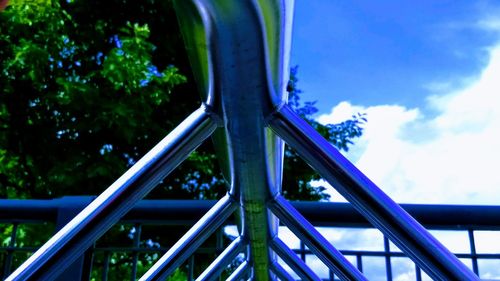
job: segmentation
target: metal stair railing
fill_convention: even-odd
[[[127,280],[137,280],[144,268],[148,268],[163,253],[167,252],[171,247],[170,240],[158,233],[173,233],[180,238],[183,229],[193,225],[218,202],[214,200],[141,200],[114,227],[114,231],[108,232],[89,249],[91,263],[79,262],[80,270],[73,267],[71,271],[64,272],[57,280],[91,280],[91,276],[100,280],[116,280],[117,276],[130,276]],[[361,271],[370,279],[386,276],[388,280],[398,280],[403,276],[416,281],[427,280],[419,267],[414,265],[404,254],[393,245],[348,203],[318,202],[295,202],[291,204],[330,241],[339,241],[333,244]],[[402,208],[428,229],[437,234],[439,239],[452,247],[453,253],[477,274],[490,279],[499,279],[498,263],[500,259],[500,249],[495,242],[500,239],[500,206],[442,205],[424,205],[402,204]],[[69,206],[73,209],[70,213],[80,212],[96,197],[84,196],[73,196],[46,200],[10,199],[0,199],[0,227],[3,231],[4,244],[0,246],[0,280],[4,280],[12,271],[40,246],[32,242],[26,243],[34,238],[39,241],[41,237],[36,233],[49,233],[60,225],[64,227],[65,221],[60,219],[62,214],[68,213]],[[207,257],[219,254],[234,236],[236,230],[234,217],[230,217],[209,241],[196,251],[180,269],[190,281],[195,279],[201,271],[200,262],[206,261]],[[324,280],[339,280],[318,259],[310,249],[302,242],[292,238],[290,232],[285,226],[281,226],[279,234],[281,239]],[[274,265],[282,268],[283,264],[272,264],[272,270],[279,277]],[[137,255],[140,259],[135,263]],[[353,245],[352,238],[356,237]],[[239,256],[237,262],[241,261]]]
[[[234,211],[239,212],[240,235],[207,269],[197,280],[213,280],[224,266],[240,252],[246,252],[246,262],[232,278],[238,279],[248,271],[251,280],[291,279],[276,262],[279,255],[304,280],[318,280],[317,276],[276,237],[280,219],[342,280],[366,280],[362,273],[320,235],[280,194],[282,173],[284,141],[293,148],[334,187],[370,222],[379,229],[434,280],[478,280],[477,276],[461,262],[403,209],[385,194],[286,105],[286,92],[293,0],[252,0],[238,1],[216,0],[179,0],[174,2],[192,66],[204,103],[163,140],[55,235],[7,278],[8,281],[21,280],[52,280],[91,246],[93,242],[114,224],[207,138],[212,135],[220,160],[226,164],[225,176],[230,186],[228,193],[163,256],[140,280],[162,280],[170,274]]]

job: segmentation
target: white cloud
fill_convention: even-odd
[[[485,30],[489,31],[493,31],[497,32],[500,31],[500,21],[497,17],[493,18],[485,19],[478,21],[477,26],[482,29]]]
[[[368,119],[364,135],[356,143],[347,155],[354,164],[394,199],[398,202],[426,203],[485,204],[498,204],[500,200],[500,46],[490,49],[490,62],[479,77],[462,89],[445,95],[428,97],[428,108],[422,109],[415,108],[411,109],[398,105],[384,105],[365,107],[343,102],[334,107],[330,114],[320,116],[318,120],[323,123],[335,123],[345,119],[358,112],[366,112]],[[432,117],[423,112],[435,112]]]

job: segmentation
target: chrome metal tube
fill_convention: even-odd
[[[229,195],[226,195],[214,206],[175,244],[140,278],[140,281],[158,280],[162,280],[166,278],[176,270],[185,260],[190,257],[202,243],[216,230],[217,230],[236,209],[238,205]]]
[[[276,235],[279,223],[267,210],[265,203],[281,190],[284,143],[266,125],[266,118],[275,108],[287,100],[288,62],[291,39],[291,30],[293,7],[293,0],[237,1],[215,0],[176,0],[175,6],[195,76],[204,99],[222,119],[226,127],[214,134],[214,144],[226,178],[232,188],[231,193],[240,199],[244,235],[249,241],[250,255],[255,280],[264,281],[272,279],[269,273],[269,264],[276,258],[268,249],[269,238]]]
[[[296,281],[295,278],[292,277],[278,262],[273,262],[275,263],[271,264],[271,269],[272,271],[280,280],[285,281]]]
[[[226,280],[227,281],[239,281],[245,278],[247,275],[249,269],[249,265],[248,261],[245,261],[239,265]]]
[[[195,281],[213,281],[217,279],[220,275],[222,271],[224,271],[227,267],[236,257],[243,249],[247,245],[244,239],[240,236],[235,239],[208,267]]]
[[[276,236],[272,241],[270,246],[277,255],[286,263],[300,276],[302,280],[312,280],[321,281],[321,279],[306,265],[304,261],[303,261],[285,244]]]
[[[337,250],[291,205],[288,201],[281,196],[277,196],[274,201],[268,206],[271,210],[293,233],[307,245],[312,252],[343,280],[366,280],[362,273],[355,267]]]
[[[431,235],[415,220],[373,183],[318,133],[289,107],[285,105],[272,115],[269,120],[272,129],[303,157],[310,165],[357,209],[368,220],[388,237],[430,276],[435,280],[478,280],[477,276]]]
[[[5,280],[12,281],[41,280],[52,280],[83,253],[94,241],[104,233],[153,188],[176,167],[195,149],[207,138],[213,133],[217,125],[203,106],[193,113],[159,143],[81,212],[28,259],[14,272]]]

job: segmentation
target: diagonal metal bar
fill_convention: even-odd
[[[272,271],[280,280],[285,281],[297,281],[276,261],[271,264],[271,269]]]
[[[310,248],[310,250],[343,280],[366,280],[362,273],[355,267],[337,250],[291,205],[288,201],[281,196],[277,196],[274,201],[269,204],[270,210],[300,239]]]
[[[208,237],[223,224],[226,219],[235,211],[238,205],[229,195],[226,195],[214,206],[175,244],[140,278],[140,281],[164,279],[174,272],[187,258],[191,256]]]
[[[243,249],[247,244],[244,239],[240,236],[235,239],[208,267],[195,281],[213,281],[217,279],[220,275],[227,267],[236,257]]]
[[[55,235],[37,251],[5,280],[12,281],[41,280],[52,280],[83,253],[91,244],[114,224],[141,199],[161,180],[165,177],[185,159],[195,149],[207,138],[213,133],[217,125],[204,106],[194,112],[140,160]]]
[[[312,280],[321,281],[321,280],[293,251],[276,236],[271,243],[271,247],[276,254],[286,263],[304,280]]]
[[[239,265],[226,280],[227,281],[239,281],[245,278],[247,275],[250,268],[248,261],[245,261]]]
[[[381,230],[388,237],[435,280],[479,280],[477,276],[461,262],[447,249],[415,220],[373,183],[318,133],[288,106],[284,105],[270,117],[269,122],[273,130],[301,155],[305,160],[361,213],[375,226]]]

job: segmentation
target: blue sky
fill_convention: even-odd
[[[356,104],[373,105],[384,103],[396,103],[408,106],[423,106],[427,96],[437,90],[447,90],[461,86],[457,81],[443,89],[444,85],[432,84],[436,81],[447,81],[477,74],[484,67],[488,60],[488,54],[485,48],[490,46],[498,40],[498,33],[479,28],[480,22],[500,11],[500,3],[492,1],[448,0],[418,1],[402,1],[392,0],[370,1],[296,0],[291,65],[299,65],[299,86],[305,91],[304,100],[318,100],[318,108],[323,112],[329,111],[337,102],[345,100]]]
[[[299,66],[299,87],[304,91],[303,100],[316,100],[319,111],[317,121],[324,123],[338,123],[358,112],[366,112],[368,120],[364,133],[345,156],[392,198],[399,203],[500,205],[500,69],[500,1],[468,0],[400,1],[384,0],[372,1],[296,0],[291,63]],[[381,243],[380,233],[376,230],[323,230],[337,248],[370,249]],[[456,252],[469,252],[466,232],[434,233],[447,247]],[[499,232],[484,232],[476,241],[483,244],[481,252],[498,253]],[[415,280],[413,265],[408,261],[393,267],[399,271],[393,273],[396,280]],[[480,265],[481,278],[500,280],[500,269],[497,259],[490,264]],[[372,264],[373,272],[369,280],[384,280],[384,262],[380,260]],[[333,202],[346,201],[325,182],[316,182],[327,187]],[[328,271],[321,271],[322,265],[313,260],[311,266],[324,276]],[[283,231],[284,241],[294,241],[291,235]]]
[[[464,0],[403,1],[399,0],[295,0],[295,12],[291,64],[299,66],[299,86],[304,92],[303,101],[316,100],[319,111],[317,121],[324,123],[338,123],[358,112],[366,112],[368,119],[364,134],[345,155],[387,194],[399,203],[448,204],[500,204],[500,1]],[[379,230],[323,228],[319,229],[337,249],[384,250],[382,236]],[[433,231],[434,235],[454,253],[470,253],[467,231]],[[477,253],[500,253],[500,232],[475,231]],[[385,280],[385,258],[377,257],[364,260],[363,267],[369,280]],[[409,260],[393,258],[393,278],[398,281],[415,280],[414,265]],[[480,260],[479,270],[481,278],[500,280],[499,259]],[[315,257],[307,255],[307,263],[322,278],[328,278],[326,267]],[[298,239],[283,227],[279,235],[291,248],[298,248]],[[345,201],[332,187],[322,181],[318,183],[326,186],[334,202]],[[464,263],[472,268],[471,260],[464,259]],[[356,262],[352,256],[348,256],[349,261]],[[424,274],[423,280],[432,280]]]
[[[368,120],[364,134],[346,155],[354,164],[397,202],[406,203],[500,204],[500,173],[495,171],[500,164],[500,78],[500,14],[500,1],[403,1],[382,0],[370,1],[296,0],[292,52],[292,65],[299,65],[299,88],[304,90],[303,100],[316,100],[320,111],[316,119],[323,123],[334,123],[342,121],[359,112],[367,113]],[[343,201],[332,189],[333,201]]]

